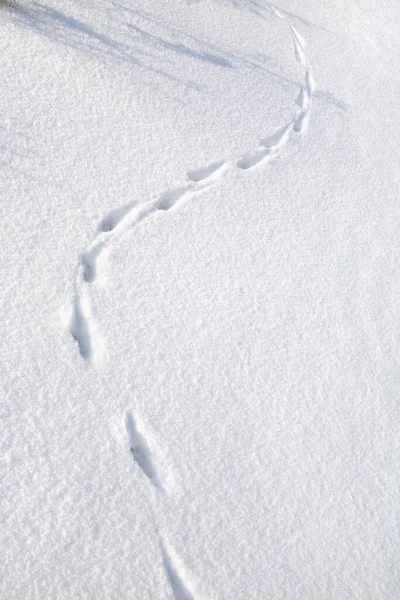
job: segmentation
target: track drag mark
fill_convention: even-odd
[[[129,441],[130,446],[130,450],[137,465],[156,488],[161,488],[153,460],[151,451],[147,442],[144,436],[140,431],[137,423],[131,411],[126,412],[125,426]]]

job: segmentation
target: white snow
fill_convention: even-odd
[[[381,3],[239,0],[43,0],[19,0],[12,9],[0,3],[0,205],[2,229],[0,270],[1,544],[0,599],[305,600],[393,600],[400,597],[399,301],[400,209],[400,6],[393,0]]]

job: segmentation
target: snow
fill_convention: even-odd
[[[0,273],[1,446],[0,598],[76,598],[188,600],[293,599],[394,599],[400,595],[398,394],[400,129],[398,124],[400,75],[399,8],[396,2],[332,3],[249,0],[149,0],[19,1],[13,9],[0,5],[0,174],[2,235]]]

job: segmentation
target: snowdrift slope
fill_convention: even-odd
[[[2,426],[1,447],[2,547],[1,598],[168,598],[176,600],[274,598],[397,598],[399,551],[396,514],[399,499],[398,384],[399,127],[396,118],[399,108],[399,8],[395,3],[358,5],[340,2],[329,8],[307,2],[218,1],[122,2],[65,0],[55,3],[22,2],[0,12],[0,76],[2,81],[0,135],[2,236],[0,341]]]

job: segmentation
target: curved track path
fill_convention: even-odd
[[[99,225],[97,233],[89,248],[79,256],[75,272],[74,291],[69,331],[77,343],[80,355],[87,361],[93,362],[96,358],[99,341],[97,328],[92,315],[90,297],[90,286],[96,282],[99,270],[99,259],[120,241],[124,235],[157,211],[168,212],[202,192],[232,169],[250,170],[274,157],[289,141],[293,134],[300,134],[306,129],[310,113],[314,82],[309,63],[305,51],[305,42],[299,33],[279,11],[270,7],[271,12],[278,18],[286,22],[292,37],[296,60],[303,65],[305,74],[304,81],[295,100],[296,114],[289,122],[282,125],[268,137],[261,140],[258,147],[233,160],[227,161],[217,161],[187,173],[187,181],[180,187],[164,191],[159,197],[138,205],[125,205],[113,210],[103,218]]]
[[[314,81],[305,49],[306,45],[302,37],[284,15],[269,5],[269,10],[278,18],[285,21],[290,32],[294,47],[295,58],[304,67],[304,81],[299,90],[295,102],[295,116],[288,122],[283,124],[251,151],[229,161],[217,161],[187,173],[187,180],[182,186],[165,191],[156,198],[139,205],[125,205],[113,210],[99,222],[98,230],[91,245],[79,256],[75,272],[74,291],[69,332],[76,341],[81,357],[90,364],[96,361],[100,347],[96,324],[93,318],[90,299],[90,287],[95,284],[101,268],[100,258],[117,245],[124,236],[143,221],[158,211],[168,212],[201,193],[232,169],[238,169],[250,171],[258,165],[265,163],[278,154],[294,135],[298,135],[305,131],[309,119],[314,85]],[[132,455],[135,468],[139,468],[154,490],[149,500],[166,579],[170,586],[175,600],[199,600],[203,598],[187,573],[182,561],[159,530],[153,500],[167,493],[158,465],[153,456],[151,445],[140,423],[132,410],[127,410],[124,421],[127,445]]]

